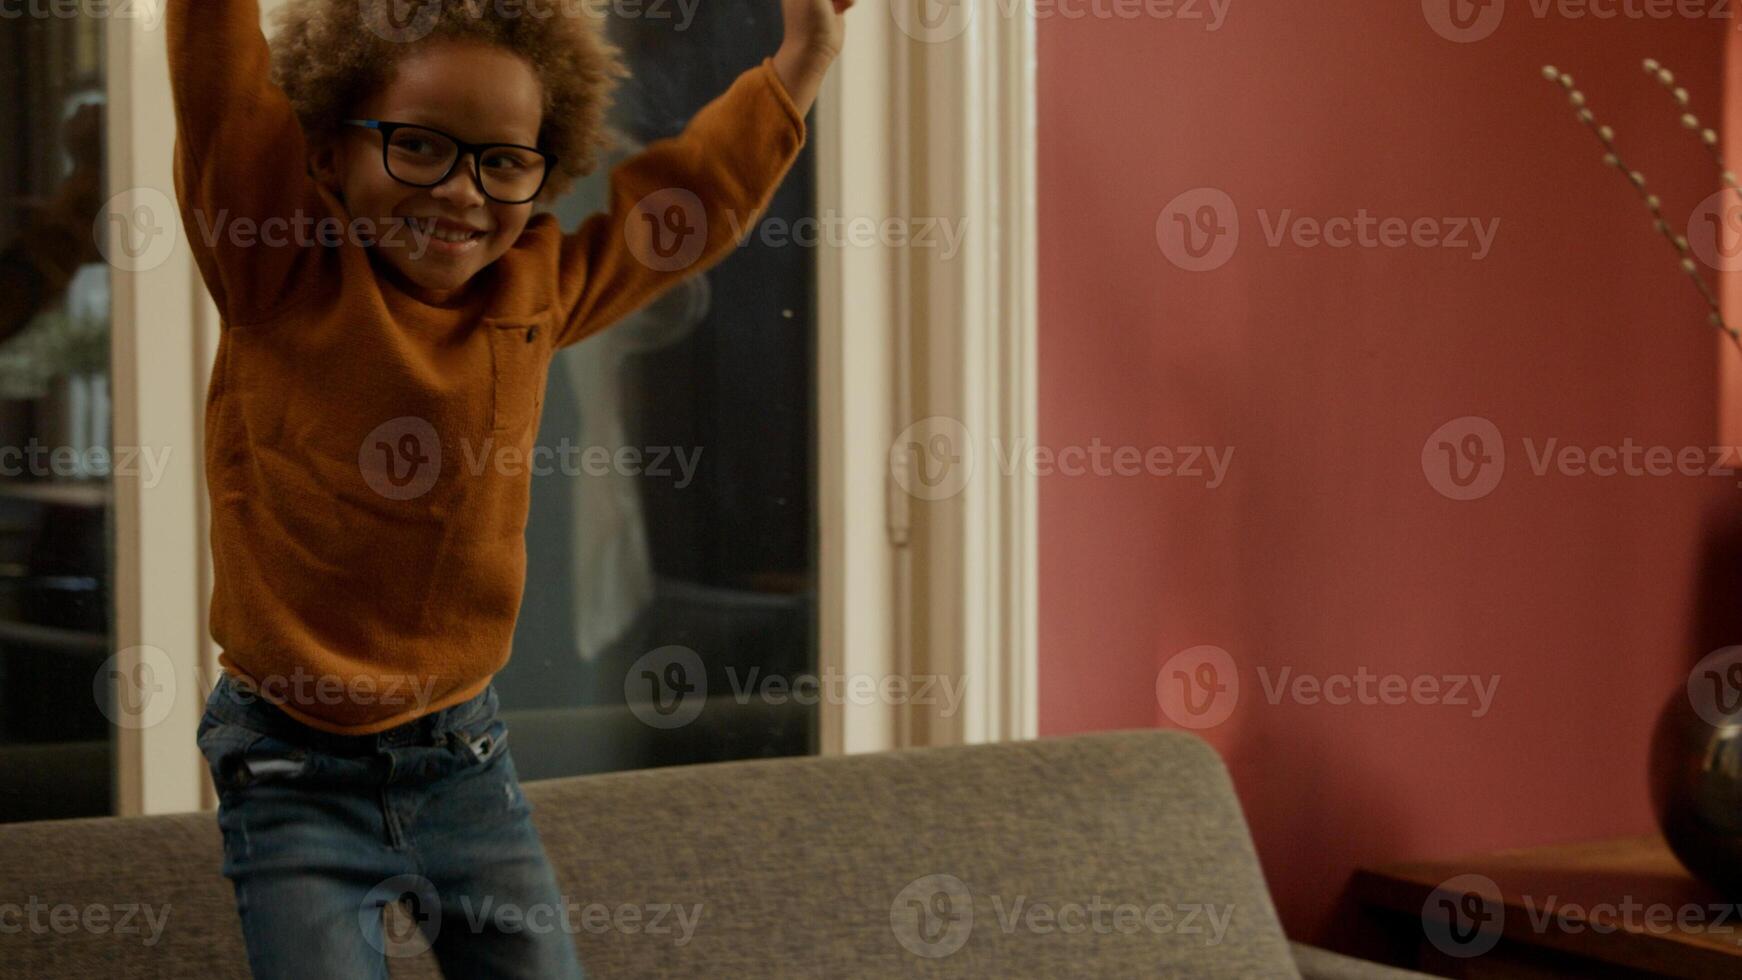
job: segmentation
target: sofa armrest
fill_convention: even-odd
[[[1430,975],[1383,965],[1346,956],[1297,942],[1290,942],[1290,948],[1296,965],[1305,980],[1426,980],[1431,980]]]

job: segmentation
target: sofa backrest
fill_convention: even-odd
[[[563,886],[573,938],[592,977],[1297,977],[1225,768],[1206,744],[1184,732],[1142,731],[862,756],[753,761],[530,782],[526,787],[537,825]],[[0,977],[246,977],[246,967],[229,884],[219,875],[220,839],[212,814],[185,814],[143,818],[102,818],[0,826]],[[426,954],[389,961],[395,978],[438,976],[433,960]],[[23,931],[8,931],[28,901],[43,909]],[[154,941],[142,922],[162,922]],[[130,908],[135,930],[118,928]]]

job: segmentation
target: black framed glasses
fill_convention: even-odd
[[[557,156],[533,147],[507,143],[471,143],[427,126],[370,119],[345,119],[343,124],[375,130],[382,134],[383,163],[388,174],[400,182],[415,187],[435,187],[448,180],[462,155],[472,155],[474,176],[484,196],[502,204],[524,204],[539,195],[557,161]]]

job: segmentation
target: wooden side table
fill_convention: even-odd
[[[1660,837],[1655,835],[1579,844],[1503,851],[1460,859],[1403,863],[1356,872],[1353,892],[1387,937],[1415,937],[1401,952],[1402,965],[1451,978],[1742,978],[1742,906],[1697,882],[1681,867]]]

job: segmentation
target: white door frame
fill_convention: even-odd
[[[1034,36],[1032,19],[962,4],[968,20],[952,37],[921,40],[903,13],[924,0],[894,0],[850,13],[850,41],[821,94],[816,130],[818,211],[847,218],[905,219],[907,234],[926,233],[926,219],[954,223],[964,233],[956,254],[916,244],[819,248],[818,453],[820,671],[883,684],[916,678],[903,695],[823,700],[820,749],[831,754],[1036,736],[1036,491],[1032,472],[1005,464],[1014,449],[1033,445],[1036,428]],[[115,443],[169,449],[168,470],[153,487],[125,475],[116,477],[116,631],[119,675],[135,678],[143,648],[159,670],[167,662],[176,694],[166,717],[149,725],[118,727],[117,813],[126,815],[210,808],[213,804],[193,737],[218,655],[207,630],[211,576],[201,437],[218,317],[185,247],[149,272],[113,272]],[[115,19],[109,24],[111,189],[157,189],[173,200],[173,134],[163,33],[141,20]],[[943,492],[911,471],[912,453],[942,445],[951,458]],[[261,0],[265,16],[283,0]]]
[[[891,0],[850,18],[848,45],[821,96],[817,127],[819,211],[843,217],[904,218],[911,244],[826,249],[819,264],[821,307],[818,368],[821,670],[846,678],[903,679],[890,696],[824,700],[821,742],[825,754],[1036,737],[1036,484],[1032,470],[1005,464],[1033,444],[1037,426],[1034,29],[1032,18],[988,5],[958,4],[946,23],[930,28],[917,15],[927,0]],[[957,254],[917,244],[929,221],[960,222],[962,247]],[[964,694],[960,703],[936,695],[953,687]],[[943,467],[916,473],[915,462]]]
[[[215,345],[206,332],[217,329],[190,253],[183,240],[164,258],[133,271],[110,265],[112,320],[111,370],[114,445],[164,454],[165,470],[153,481],[149,470],[118,464],[114,476],[114,712],[116,739],[115,812],[120,815],[178,812],[209,807],[204,764],[193,742],[204,704],[203,680],[215,664],[205,618],[210,585],[202,445],[204,392]],[[146,5],[156,16],[110,18],[105,31],[108,107],[108,178],[112,201],[102,217],[135,218],[180,235],[172,170],[175,125],[170,96],[161,0]],[[121,255],[118,225],[107,219],[96,233],[108,235],[110,257]]]

